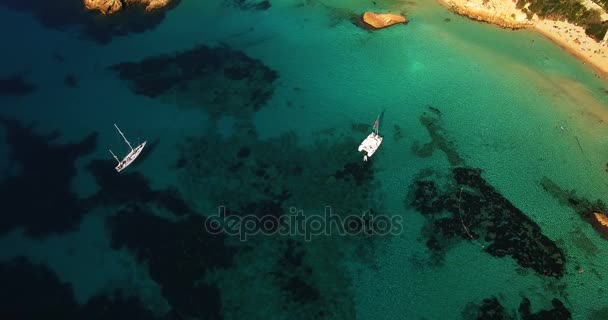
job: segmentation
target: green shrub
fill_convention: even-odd
[[[528,2],[530,3],[529,10],[523,10],[529,18],[535,13],[540,17],[556,20],[566,20],[580,26],[585,28],[586,34],[598,40],[602,40],[608,28],[608,22],[601,22],[601,13],[597,10],[590,10],[581,4],[579,0],[517,0],[516,6],[521,9]],[[593,1],[608,11],[608,0],[591,0]]]
[[[602,23],[596,23],[588,25],[585,29],[586,34],[591,37],[592,37],[598,41],[601,41],[605,35],[608,29],[608,21],[606,21]]]

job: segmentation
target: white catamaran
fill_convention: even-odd
[[[115,168],[117,172],[120,172],[132,163],[139,155],[145,146],[147,141],[145,141],[134,148],[131,145],[122,132],[115,123],[114,125],[127,144],[131,150],[121,161],[110,149],[109,151],[118,162],[118,164]]]
[[[369,134],[366,139],[362,142],[358,148],[358,151],[364,154],[363,160],[366,161],[374,154],[382,143],[383,137],[379,135],[379,124],[384,114],[384,110],[375,121],[373,126],[372,133]]]

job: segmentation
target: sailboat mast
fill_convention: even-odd
[[[380,116],[378,116],[374,123],[373,130],[373,131],[377,136],[379,133],[379,128]]]
[[[117,161],[119,164],[120,162],[120,161],[114,153],[109,149],[110,152]]]
[[[380,123],[383,119],[384,114],[385,110],[383,110],[379,115],[376,121],[375,132],[376,130],[376,135],[379,135],[379,127]]]
[[[122,132],[115,123],[114,125],[123,138],[130,148],[132,151],[133,149],[131,145]]]

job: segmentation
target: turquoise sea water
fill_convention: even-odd
[[[577,199],[605,200],[607,189],[608,82],[598,79],[589,68],[547,40],[529,31],[508,31],[455,16],[432,1],[272,0],[269,10],[257,10],[218,0],[200,1],[182,0],[157,26],[146,32],[112,37],[108,44],[93,42],[73,27],[58,30],[44,27],[28,12],[0,6],[6,46],[0,60],[0,79],[17,74],[36,87],[31,93],[0,95],[2,118],[16,120],[26,133],[11,141],[11,126],[5,125],[0,146],[5,202],[19,195],[31,202],[48,193],[34,186],[62,189],[64,181],[84,208],[79,218],[69,218],[73,208],[58,201],[25,214],[20,204],[5,209],[0,244],[6,279],[19,279],[10,264],[16,256],[25,256],[30,264],[46,266],[63,285],[70,286],[77,304],[90,306],[91,298],[119,292],[136,298],[155,316],[170,318],[389,319],[474,319],[483,300],[495,296],[507,314],[526,319],[519,309],[523,299],[529,299],[533,313],[552,308],[551,301],[557,298],[575,319],[603,319],[608,312],[604,305],[608,241],[557,196],[543,188],[549,180],[564,190],[575,190]],[[411,205],[415,181],[426,173],[442,186],[453,167],[481,168],[483,179],[527,218],[499,227],[509,234],[533,224],[564,254],[563,271],[559,277],[544,275],[510,257],[491,256],[483,247],[489,241],[470,241],[459,222],[450,228],[455,234],[436,252],[425,245],[433,233],[432,224],[443,216],[420,212]],[[327,205],[341,216],[368,211],[403,218],[401,233],[387,236],[318,236],[307,242],[300,236],[257,236],[243,242],[232,236],[217,239],[204,233],[202,217],[214,215],[220,205],[240,214],[287,213],[292,206],[308,214],[321,213]],[[243,54],[234,65],[249,63],[255,78],[267,69],[276,72],[276,79],[258,86],[271,92],[252,110],[247,96],[258,84],[228,79],[195,64],[214,55],[182,60],[197,78],[180,77],[174,64],[166,69],[140,66],[123,80],[110,66],[160,56],[167,59],[200,45]],[[109,148],[122,154],[128,151],[111,124],[117,123],[133,142],[148,139],[148,156],[116,177]],[[411,22],[378,31],[365,30],[352,23],[351,18],[367,10],[404,12]],[[363,166],[356,148],[381,110],[387,110],[380,129],[385,141],[370,163]],[[60,170],[44,163],[49,159],[73,162],[76,170],[65,177],[35,174],[22,182],[32,186],[18,189],[11,178],[28,177],[26,159],[34,157],[40,172]],[[91,132],[98,132],[91,152],[56,151],[53,147],[80,142]],[[157,199],[169,187],[190,207],[185,214]],[[157,79],[147,87],[153,93],[179,82],[161,95],[134,93],[141,79]],[[61,136],[47,143],[33,144],[25,137],[48,134],[57,130]],[[418,149],[432,139],[439,141],[430,155]],[[450,185],[441,190],[455,198],[461,185]],[[472,226],[473,233],[485,235],[487,223]],[[70,73],[77,80],[75,86],[66,85],[63,78]],[[41,281],[21,289],[35,291],[46,284]],[[456,154],[464,161],[451,164],[447,155]],[[530,252],[518,243],[511,252]],[[106,160],[96,172],[91,161]],[[472,205],[461,214],[479,214]],[[540,236],[535,233],[529,247],[535,247]],[[436,120],[425,127],[424,114]],[[62,221],[73,221],[72,228],[62,228]],[[38,228],[47,231],[34,235],[27,231]],[[128,190],[123,198],[111,190]],[[29,300],[10,305],[35,305]],[[497,217],[509,215],[495,208]]]

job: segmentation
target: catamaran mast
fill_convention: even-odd
[[[373,129],[376,135],[380,134],[379,133],[379,126],[384,114],[384,109],[379,115],[376,120],[374,124],[374,125]]]
[[[115,123],[114,125],[125,141],[128,145],[133,152],[133,149],[131,145],[122,132]]]

